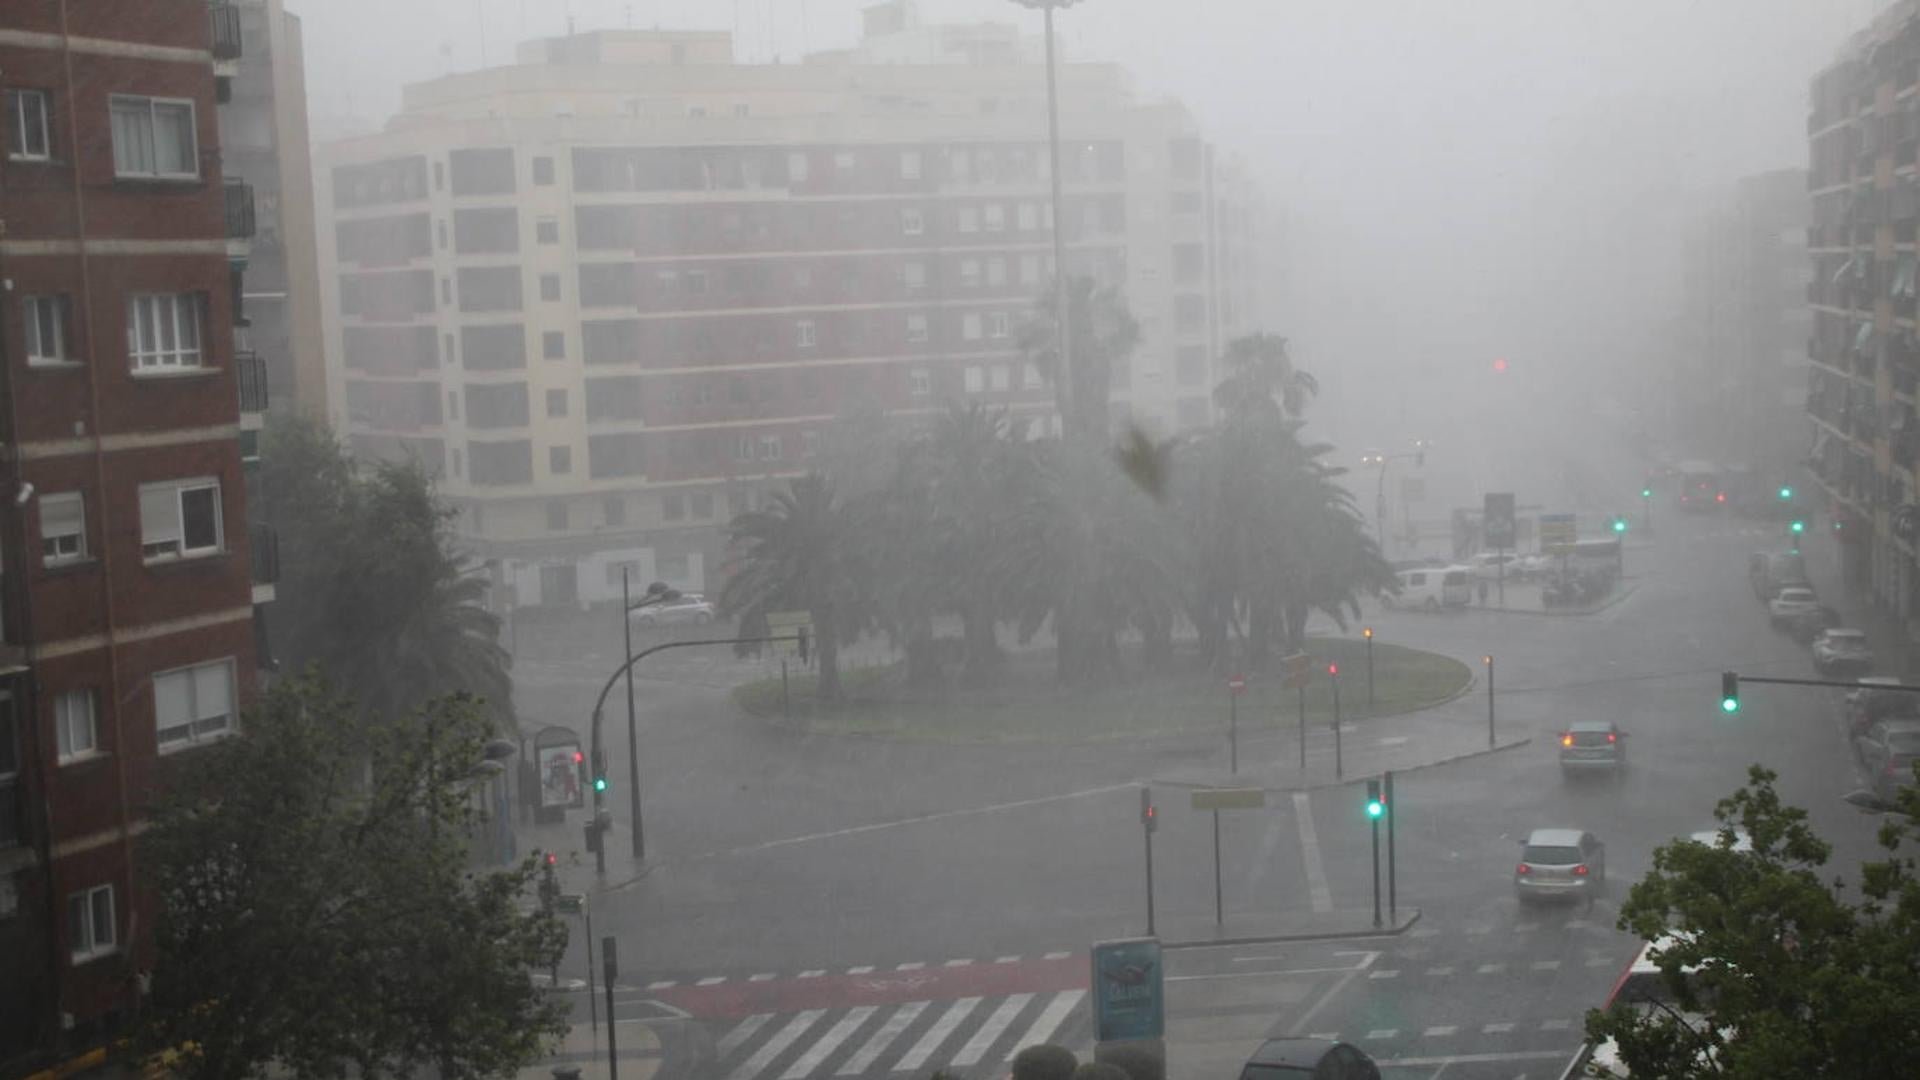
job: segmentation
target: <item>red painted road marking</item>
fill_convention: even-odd
[[[1034,959],[1013,963],[874,972],[866,974],[828,974],[804,979],[789,978],[763,982],[730,981],[708,985],[679,986],[656,991],[650,996],[702,1018],[723,1018],[923,1001],[1088,989],[1088,970],[1084,959],[1069,955],[1056,959]]]

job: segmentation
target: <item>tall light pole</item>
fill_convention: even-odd
[[[632,855],[637,860],[644,859],[645,847],[637,757],[636,714],[631,666],[625,671],[629,744],[629,766],[632,825]],[[622,566],[622,594],[624,655],[633,656],[631,641],[632,613],[648,606],[679,599],[682,593],[658,581],[650,584],[643,598],[636,603],[630,600],[628,567]]]
[[[1060,371],[1055,381],[1056,405],[1060,415],[1064,438],[1073,397],[1072,333],[1063,238],[1064,221],[1058,111],[1054,25],[1054,9],[1069,7],[1080,0],[1013,0],[1019,5],[1030,9],[1037,8],[1043,12],[1046,59],[1054,278],[1057,336]]]
[[[1364,452],[1360,459],[1361,465],[1376,465],[1378,469],[1376,492],[1376,543],[1382,555],[1386,552],[1384,541],[1385,502],[1384,497],[1384,481],[1389,462],[1393,460],[1412,459],[1423,466],[1427,443],[1423,441],[1416,441],[1417,450],[1408,453],[1388,454],[1377,451]]]

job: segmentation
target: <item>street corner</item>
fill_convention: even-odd
[[[647,1024],[622,1021],[617,1033],[600,1023],[572,1024],[555,1052],[543,1062],[520,1069],[516,1080],[611,1080],[615,1069],[609,1064],[609,1037],[616,1043],[612,1053],[619,1075],[630,1080],[679,1080],[693,1074],[683,1063],[673,1068],[665,1067],[684,1055],[668,1053],[668,1040]]]
[[[1496,615],[1509,615],[1539,617],[1577,617],[1598,615],[1618,606],[1637,593],[1644,582],[1636,580],[1629,580],[1598,604],[1557,607],[1512,605],[1475,607],[1473,611]]]
[[[1411,907],[1392,913],[1377,915],[1371,908],[1343,908],[1325,911],[1270,913],[1236,913],[1217,920],[1206,916],[1174,916],[1163,920],[1162,943],[1166,949],[1200,949],[1208,947],[1349,940],[1403,935],[1421,919],[1420,908]]]

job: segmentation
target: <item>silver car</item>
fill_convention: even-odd
[[[1576,829],[1550,828],[1533,830],[1524,843],[1521,858],[1512,875],[1516,894],[1522,903],[1542,899],[1584,900],[1589,906],[1605,879],[1605,846],[1590,833]]]
[[[714,606],[700,594],[688,593],[669,600],[648,604],[632,612],[633,623],[638,626],[701,625],[713,622],[716,616]]]

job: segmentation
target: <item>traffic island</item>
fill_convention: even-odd
[[[1220,922],[1208,915],[1169,915],[1158,922],[1163,948],[1171,949],[1298,942],[1331,941],[1402,935],[1420,919],[1419,908],[1400,908],[1397,913],[1382,911],[1380,924],[1374,924],[1374,912],[1369,908],[1341,908],[1325,911],[1270,913],[1229,913]]]
[[[901,665],[842,672],[847,700],[832,707],[814,701],[811,674],[759,680],[736,687],[733,700],[747,713],[806,733],[959,743],[1029,742],[1070,744],[1220,736],[1233,725],[1244,739],[1294,730],[1301,722],[1302,691],[1285,687],[1277,655],[1272,670],[1248,674],[1236,695],[1227,676],[1199,669],[1196,659],[1180,655],[1167,670],[1151,671],[1129,663],[1091,687],[1062,686],[1056,678],[1052,653],[1036,652],[1008,656],[989,685],[911,687]],[[1473,672],[1466,664],[1441,654],[1358,638],[1309,638],[1310,678],[1304,690],[1305,724],[1312,729],[1326,728],[1338,710],[1343,721],[1407,716],[1453,700],[1473,685]]]

